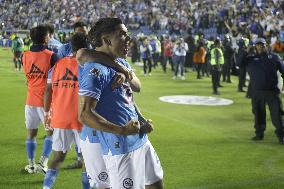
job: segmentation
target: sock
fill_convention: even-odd
[[[82,178],[81,176],[82,182],[82,188],[85,189],[90,189],[91,188],[90,185],[88,177],[86,172],[82,172]]]
[[[78,151],[78,147],[79,146],[75,145],[75,148],[77,156],[78,161],[81,161],[80,153]]]
[[[26,149],[28,157],[29,162],[30,164],[34,162],[34,159],[36,147],[36,140],[34,139],[26,139]]]
[[[46,156],[44,157],[49,158],[50,154],[52,150],[52,136],[46,136],[44,140],[44,142],[42,156]]]
[[[48,169],[48,171],[46,172],[43,184],[44,189],[45,188],[52,188],[55,182],[56,178],[58,174],[58,171],[53,169]]]

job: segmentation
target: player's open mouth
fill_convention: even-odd
[[[127,55],[129,50],[128,47],[125,47],[124,50],[124,54]]]

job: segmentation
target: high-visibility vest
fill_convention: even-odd
[[[52,73],[51,79],[52,91],[51,120],[51,124],[53,128],[69,129],[81,130],[82,124],[78,120],[78,92],[79,88],[78,79],[78,65],[75,57],[66,57],[59,60],[53,68]]]
[[[222,66],[224,63],[224,58],[222,50],[219,48],[213,48],[213,50],[212,48],[210,52],[211,54],[211,65],[216,65],[215,54],[215,50],[219,51],[220,55],[218,63],[219,62]]]
[[[44,94],[47,83],[47,78],[49,69],[51,68],[51,64],[50,63],[53,52],[46,49],[44,50],[39,52],[25,51],[23,54],[22,60],[23,64],[23,68],[27,79],[28,86],[28,90],[26,102],[26,105],[34,106],[39,107],[43,107],[44,103]]]

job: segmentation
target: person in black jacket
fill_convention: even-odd
[[[282,119],[282,103],[279,95],[280,91],[277,85],[278,81],[277,72],[278,71],[282,74],[282,78],[284,78],[284,63],[278,55],[271,53],[267,51],[266,42],[264,38],[259,38],[255,40],[256,55],[247,56],[245,60],[242,63],[247,65],[247,70],[250,77],[251,92],[252,104],[252,109],[254,116],[255,126],[254,124],[255,131],[255,135],[251,140],[263,140],[264,136],[264,132],[266,128],[266,103],[269,107],[272,122],[276,129],[275,133],[280,143],[280,144],[284,144],[283,138],[284,134],[284,129]]]
[[[223,43],[224,59],[223,71],[222,76],[223,74],[223,82],[232,83],[231,80],[231,70],[233,59],[234,53],[234,49],[233,49],[231,40],[230,36],[226,35]]]
[[[246,75],[246,65],[241,63],[248,55],[248,48],[245,44],[244,40],[241,39],[238,44],[239,45],[239,49],[236,58],[237,56],[237,65],[239,68],[239,79],[238,88],[238,92],[245,92],[243,88],[245,87]]]

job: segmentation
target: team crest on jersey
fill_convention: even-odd
[[[133,180],[130,178],[125,178],[123,181],[123,187],[126,189],[131,189],[133,186]]]
[[[93,67],[90,71],[91,76],[92,75],[99,76],[100,75],[100,71],[98,69],[94,68]]]
[[[101,172],[98,176],[99,180],[104,181],[106,181],[108,178],[108,174],[105,172]]]

